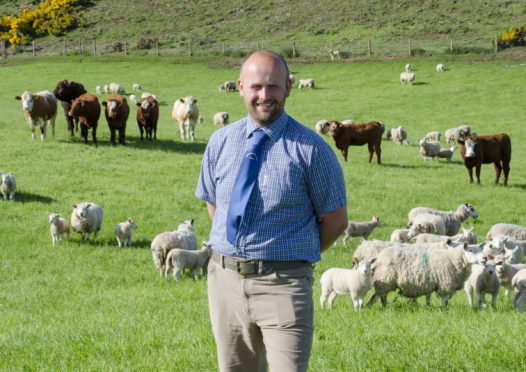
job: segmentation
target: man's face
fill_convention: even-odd
[[[286,77],[286,68],[279,60],[266,54],[255,54],[248,59],[243,66],[241,73],[241,79],[237,81],[240,95],[244,99],[249,115],[258,126],[265,126],[276,120],[281,114],[284,108],[285,102],[290,93],[291,84]]]

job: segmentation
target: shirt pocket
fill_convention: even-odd
[[[291,207],[305,204],[309,200],[308,197],[304,173],[300,168],[287,164],[270,167],[262,171],[258,177],[259,187],[262,197],[269,209],[277,207],[281,208],[286,207]]]

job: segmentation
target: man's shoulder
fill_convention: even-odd
[[[328,146],[325,140],[313,130],[305,125],[297,121],[289,116],[287,126],[287,134],[295,136],[299,140],[301,140],[301,142],[324,146]]]

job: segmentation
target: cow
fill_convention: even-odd
[[[26,90],[21,96],[16,96],[15,99],[21,101],[23,110],[32,133],[32,138],[35,139],[35,128],[40,122],[41,140],[45,140],[46,122],[51,127],[52,137],[54,137],[55,121],[57,113],[57,102],[55,96],[50,91],[44,91],[33,94]]]
[[[195,126],[197,121],[199,117],[199,111],[197,105],[198,99],[190,96],[189,97],[181,98],[175,101],[174,106],[172,113],[172,118],[179,123],[179,127],[182,141],[184,141],[190,137],[192,142],[194,141],[194,136]]]
[[[112,145],[116,145],[116,131],[119,131],[119,143],[125,146],[125,135],[127,119],[129,118],[130,109],[127,103],[126,98],[118,94],[113,94],[101,103],[105,108],[105,116],[110,130],[111,142]]]
[[[65,114],[68,125],[68,129],[70,132],[70,136],[74,136],[74,127],[77,132],[78,130],[78,124],[79,120],[78,117],[69,116],[69,112],[71,108],[73,101],[81,95],[87,92],[82,84],[73,81],[69,82],[67,80],[63,80],[58,83],[53,93],[58,100],[60,100]]]
[[[152,141],[152,131],[153,133],[153,139],[157,139],[156,137],[157,125],[159,114],[159,108],[158,101],[152,96],[147,96],[140,99],[137,103],[138,108],[136,117],[141,136],[141,140],[143,140],[143,132],[146,132],[146,138]]]
[[[92,128],[92,135],[93,143],[96,144],[96,132],[100,115],[100,107],[98,99],[95,95],[88,93],[84,93],[73,101],[68,115],[78,117],[81,123],[81,134],[84,139],[84,143],[88,143],[87,136],[88,138],[88,130]]]
[[[345,161],[347,161],[348,147],[351,146],[361,146],[365,144],[368,144],[369,157],[367,162],[371,162],[373,154],[376,150],[377,160],[378,164],[381,164],[381,145],[382,135],[385,128],[382,123],[376,121],[356,124],[343,124],[337,121],[329,121],[329,131],[331,136],[334,140],[337,148],[341,150]]]
[[[461,146],[461,154],[465,167],[467,168],[470,179],[470,183],[473,183],[472,167],[476,167],[476,172],[477,184],[480,184],[480,170],[482,164],[494,163],[495,173],[496,171],[495,184],[498,184],[502,170],[504,172],[503,181],[503,185],[506,186],[510,169],[509,165],[511,158],[511,142],[510,137],[506,134],[493,134],[481,136],[472,135],[457,141]]]

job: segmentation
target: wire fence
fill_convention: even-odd
[[[11,47],[6,48],[4,40],[1,41],[1,57],[6,58],[20,56],[36,56],[81,55],[85,56],[102,55],[150,55],[199,56],[219,55],[230,56],[244,56],[255,50],[264,49],[274,50],[288,58],[298,57],[335,60],[341,58],[364,57],[397,57],[419,55],[480,53],[497,53],[496,38],[483,40],[453,38],[446,36],[442,38],[421,38],[359,39],[340,41],[324,41],[317,44],[298,41],[281,42],[267,41],[217,43],[215,42],[185,40],[181,41],[170,39],[141,39],[134,41],[127,40],[101,41],[90,39],[43,41],[35,41],[15,48]]]

